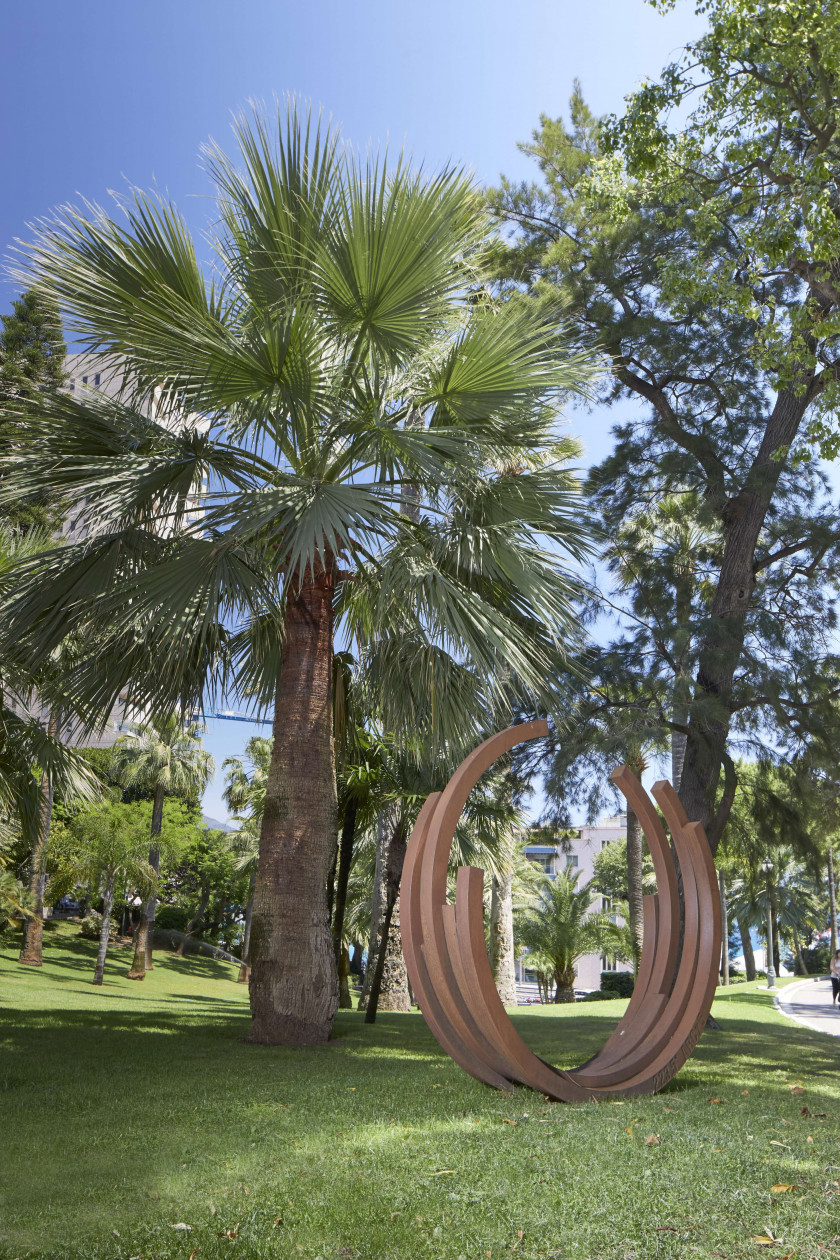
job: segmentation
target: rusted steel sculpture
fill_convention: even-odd
[[[403,951],[412,988],[429,1027],[444,1050],[472,1077],[502,1090],[522,1083],[562,1102],[655,1092],[672,1078],[692,1052],[707,1019],[714,994],[721,943],[721,916],[715,869],[701,825],[689,821],[670,783],[659,781],[651,791],[668,824],[682,877],[682,936],[677,866],[663,826],[648,794],[625,765],[611,775],[641,822],[653,861],[659,892],[644,897],[644,942],[634,992],[625,1014],[601,1050],[573,1072],[555,1069],[536,1056],[517,1033],[498,996],[486,951],[483,922],[483,871],[466,866],[458,869],[454,905],[446,902],[447,868],[456,825],[471,790],[493,761],[519,743],[548,733],[547,723],[538,721],[511,727],[489,738],[465,759],[442,792],[431,795],[424,804],[409,842],[401,885]]]

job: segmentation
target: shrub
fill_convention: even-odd
[[[596,990],[581,996],[578,1000],[584,1002],[595,1002],[599,1001],[612,1000],[616,995],[613,993]]]
[[[157,907],[155,922],[156,929],[163,931],[176,931],[181,932],[185,931],[190,918],[190,913],[186,908],[177,906],[165,905]]]
[[[828,943],[823,943],[818,946],[801,950],[807,971],[811,974],[828,974],[830,962],[830,947]]]
[[[79,935],[86,939],[99,941],[102,923],[102,915],[94,909],[89,909],[80,924]],[[115,937],[117,930],[117,924],[112,917],[109,930],[109,938]]]
[[[632,972],[602,971],[600,985],[601,991],[612,996],[625,997],[629,998],[633,993],[635,981]]]

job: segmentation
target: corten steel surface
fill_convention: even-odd
[[[644,897],[644,941],[635,988],[625,1014],[601,1050],[578,1069],[561,1072],[538,1058],[519,1036],[499,999],[486,951],[483,921],[483,871],[463,866],[457,872],[455,903],[446,902],[447,869],[456,825],[472,787],[498,757],[519,743],[548,733],[545,721],[520,724],[489,738],[464,760],[443,791],[428,797],[409,840],[401,886],[403,950],[411,985],[427,1023],[444,1050],[472,1077],[503,1090],[522,1083],[563,1102],[655,1092],[671,1079],[692,1052],[706,1021],[714,994],[721,943],[721,916],[715,869],[701,826],[689,822],[672,786],[664,780],[652,787],[653,796],[668,824],[682,879],[682,945],[679,881],[673,852],[652,800],[625,765],[611,775],[641,822],[652,857],[659,892]]]

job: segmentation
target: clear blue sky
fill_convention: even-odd
[[[226,146],[231,114],[251,100],[296,93],[331,113],[351,142],[405,148],[434,168],[452,159],[473,169],[481,182],[493,182],[501,171],[518,178],[530,176],[530,164],[515,148],[536,127],[540,113],[559,116],[565,109],[574,77],[580,79],[589,103],[597,113],[619,110],[624,96],[642,78],[656,75],[701,28],[692,0],[684,0],[665,18],[639,0],[426,0],[412,5],[402,0],[310,0],[306,5],[274,0],[86,0],[82,3],[2,1],[3,73],[0,77],[0,170],[0,253],[6,256],[15,238],[28,235],[26,226],[58,205],[83,198],[102,203],[129,183],[168,191],[198,232],[213,212],[198,150],[210,136]],[[217,760],[239,754],[249,734],[269,729],[218,721],[210,724],[206,744]],[[615,416],[578,416],[591,458],[604,452]],[[219,775],[205,796],[206,813],[224,819]],[[0,283],[0,309],[7,309],[16,289],[4,279]]]

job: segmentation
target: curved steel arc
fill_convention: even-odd
[[[658,893],[644,898],[644,942],[634,994],[622,1019],[600,1051],[576,1071],[561,1071],[539,1059],[520,1037],[499,999],[486,951],[483,921],[483,871],[469,867],[458,868],[454,905],[446,902],[447,871],[455,829],[471,789],[495,760],[517,744],[549,733],[546,721],[518,725],[488,738],[464,760],[442,793],[430,795],[423,807],[408,844],[401,889],[403,950],[412,988],[431,1031],[446,1052],[473,1077],[501,1089],[520,1082],[564,1102],[610,1095],[652,1092],[662,1087],[688,1058],[702,1030],[714,997],[722,922],[714,864],[701,826],[688,820],[672,786],[663,780],[652,791],[671,832],[673,849],[652,801],[628,767],[621,767],[611,776],[640,820],[653,860]],[[680,910],[679,876],[682,882],[682,924]]]

